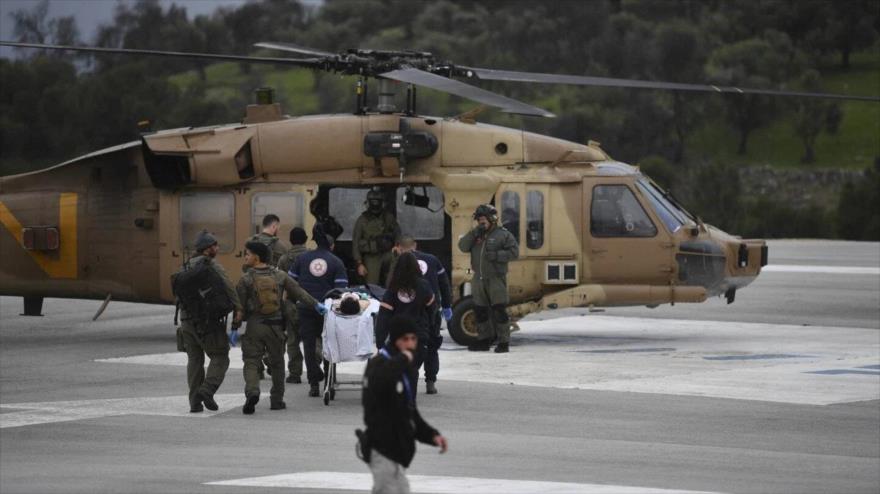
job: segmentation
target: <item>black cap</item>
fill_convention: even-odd
[[[195,241],[194,247],[197,252],[200,252],[218,243],[215,237],[210,233],[206,230],[202,230],[198,235]]]
[[[308,237],[304,229],[300,227],[294,227],[290,232],[289,237],[290,243],[294,245],[298,245],[305,244],[308,239]]]
[[[388,323],[389,340],[392,344],[398,339],[403,336],[410,333],[415,334],[417,333],[416,324],[414,320],[406,316],[398,315],[391,318]]]

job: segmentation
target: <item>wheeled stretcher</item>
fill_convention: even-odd
[[[325,376],[323,394],[323,401],[326,406],[335,398],[336,391],[342,386],[362,386],[362,381],[339,382],[337,378],[337,364],[347,362],[363,361],[369,359],[376,351],[374,326],[380,305],[378,300],[360,292],[343,293],[339,298],[327,298],[324,303],[328,308],[324,321],[322,339]],[[357,296],[360,310],[358,314],[343,314],[340,309],[343,298]]]

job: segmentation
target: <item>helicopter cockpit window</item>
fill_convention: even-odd
[[[365,209],[366,197],[369,189],[365,188],[353,188],[335,187],[329,190],[329,214],[335,218],[342,226],[344,230],[337,240],[342,241],[350,241],[356,220]]]
[[[504,191],[501,196],[501,222],[504,227],[511,232],[519,244],[520,239],[520,231],[519,227],[520,219],[520,197],[518,192],[510,191]]]
[[[541,191],[531,190],[527,192],[526,217],[527,221],[526,244],[529,249],[538,249],[542,247],[544,243],[544,196]]]
[[[657,229],[630,189],[624,185],[597,185],[593,190],[591,209],[591,232],[594,237],[654,237],[657,233]]]
[[[281,219],[278,235],[286,243],[289,231],[294,227],[302,227],[304,223],[304,199],[302,194],[295,192],[269,192],[254,194],[252,201],[252,220],[251,233],[255,234],[262,230],[262,218],[268,214],[275,214]]]
[[[442,191],[433,185],[424,187],[418,186],[413,187],[403,186],[396,189],[397,210],[397,220],[402,232],[412,236],[417,240],[437,240],[443,238],[445,221],[444,208],[444,197]],[[409,191],[411,204],[406,204],[405,197]],[[427,204],[421,205],[415,203],[425,201],[427,195]]]
[[[655,211],[671,233],[677,232],[686,222],[679,211],[655,189],[642,180],[638,180],[637,185],[641,192],[648,200]]]
[[[212,233],[217,239],[221,253],[229,253],[235,248],[235,235],[234,212],[235,200],[232,193],[212,192],[196,192],[181,195],[180,202],[181,244],[184,250],[190,254],[194,253],[194,243],[199,233],[204,229]]]

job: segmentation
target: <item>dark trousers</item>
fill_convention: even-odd
[[[441,325],[441,317],[439,308],[431,310],[433,311],[429,321],[429,331],[427,335],[427,340],[425,345],[424,372],[426,382],[436,382],[440,366],[438,350],[442,344],[443,338],[440,333]],[[420,337],[420,347],[422,341]]]
[[[317,385],[324,377],[321,368],[323,357],[317,354],[316,348],[317,340],[321,338],[323,329],[324,317],[311,308],[305,308],[299,305],[299,324],[300,334],[303,344],[303,350],[307,373],[307,378],[310,385]]]
[[[418,335],[418,343],[415,351],[413,354],[413,361],[409,369],[409,376],[411,384],[413,387],[413,393],[417,395],[419,376],[419,371],[423,363],[426,367],[426,374],[428,365],[427,361],[428,355],[428,344],[429,339],[427,334],[420,332]]]

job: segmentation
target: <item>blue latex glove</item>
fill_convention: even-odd
[[[442,308],[441,312],[443,317],[447,322],[451,320],[452,316],[452,309],[450,308]]]
[[[236,329],[232,329],[229,334],[229,342],[232,347],[238,346],[237,345],[240,340],[240,338],[237,330]]]
[[[320,315],[325,315],[327,312],[327,307],[322,303],[317,303],[314,308]]]

